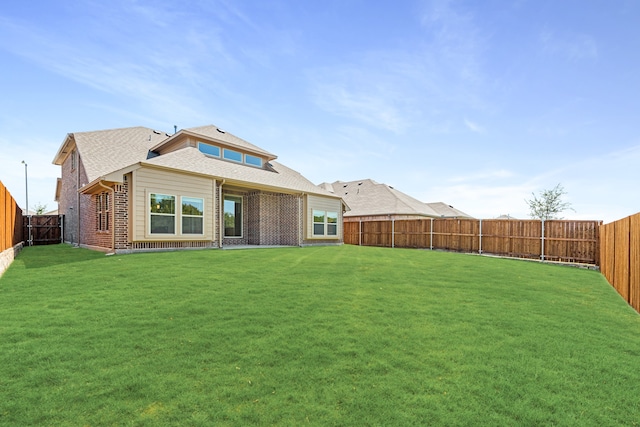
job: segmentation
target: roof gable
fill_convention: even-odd
[[[168,134],[144,127],[132,127],[107,130],[84,132],[77,132],[68,134],[53,162],[54,164],[61,165],[69,153],[64,149],[69,150],[74,144],[87,175],[88,181],[91,182],[104,175],[145,159],[151,147],[168,138]]]

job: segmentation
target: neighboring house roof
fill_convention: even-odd
[[[209,176],[225,180],[230,184],[253,186],[279,191],[307,193],[333,197],[340,197],[318,187],[297,172],[273,160],[276,156],[227,132],[219,130],[216,126],[211,125],[182,130],[171,135],[143,127],[137,127],[87,132],[69,133],[54,159],[54,164],[61,165],[72,150],[74,142],[86,172],[88,181],[87,189],[101,180],[119,182],[122,178],[122,174],[141,166],[158,167],[189,173]],[[194,147],[186,146],[155,156],[149,156],[150,152],[170,145],[181,137],[188,137],[221,143],[225,146],[236,147],[244,151],[257,154],[269,160],[262,169],[207,156]]]
[[[465,213],[441,202],[433,203],[424,203],[388,185],[378,183],[370,179],[349,182],[337,181],[333,183],[321,183],[319,187],[342,197],[351,210],[345,214],[345,217],[389,215],[400,215],[434,217],[471,217]]]
[[[425,203],[430,207],[437,213],[441,216],[448,217],[466,217],[471,218],[471,216],[455,208],[454,207],[443,202],[435,202],[431,203]]]

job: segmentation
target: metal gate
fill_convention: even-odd
[[[23,221],[25,245],[29,246],[34,245],[45,245],[62,243],[62,239],[63,215],[30,215],[23,217]]]

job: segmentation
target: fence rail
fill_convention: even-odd
[[[640,213],[633,215],[605,225],[601,226],[601,254],[600,267],[602,273],[608,281],[616,290],[636,311],[640,312]]]
[[[22,227],[22,211],[18,206],[16,202],[4,185],[0,182],[0,253],[15,246],[23,240]]]
[[[503,256],[598,265],[600,259],[599,230],[602,221],[536,220],[490,220],[435,218],[431,219],[368,221],[350,220],[346,218],[344,224],[344,241],[348,244],[385,247],[438,249],[474,253],[493,254]]]

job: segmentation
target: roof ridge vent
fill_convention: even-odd
[[[225,133],[226,133],[225,131],[219,128],[216,128],[217,131],[224,134]]]
[[[162,133],[160,131],[154,130],[153,129],[153,133],[160,135]]]

